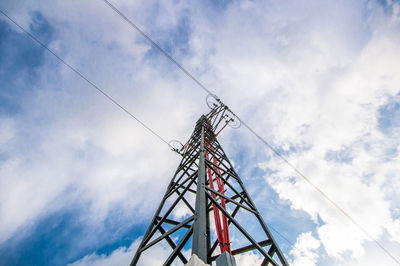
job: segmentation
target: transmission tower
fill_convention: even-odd
[[[202,265],[211,264],[221,266],[236,265],[234,255],[252,251],[263,257],[262,265],[289,265],[245,188],[242,182],[216,138],[227,125],[234,127],[239,125],[240,121],[217,97],[207,103],[213,109],[206,115],[202,115],[196,124],[194,131],[187,143],[180,148],[172,148],[182,155],[182,159],[148,228],[130,265],[143,265],[140,261],[141,255],[162,242],[171,248],[171,252],[162,265]],[[256,231],[252,233],[243,225],[244,223]]]

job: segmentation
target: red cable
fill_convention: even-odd
[[[214,203],[212,204],[213,208],[214,218],[216,229],[218,240],[220,247],[221,253],[223,253],[224,249],[224,244],[223,246],[224,240],[223,231],[221,227],[220,215],[219,210],[215,205]],[[208,166],[207,169],[207,170],[210,188],[214,190],[213,177],[211,170]],[[209,154],[207,150],[205,151],[206,159],[209,160]],[[211,192],[212,197],[217,201],[216,194]],[[209,146],[209,144],[206,145]]]
[[[214,218],[217,234],[219,244],[221,253],[225,251],[231,254],[230,240],[229,236],[228,221],[227,217],[222,213],[218,209],[213,202],[212,206],[213,208]],[[213,174],[210,167],[207,166],[207,173],[209,181],[209,185],[211,189],[215,190],[214,187],[213,175],[214,175],[217,183],[218,188],[218,192],[225,196],[224,184],[220,177],[221,173],[217,166],[218,162],[215,155],[215,150],[213,146],[206,140],[206,146],[210,149],[212,158],[214,164],[213,169],[216,174]],[[226,203],[224,197],[219,197],[221,204],[222,208],[226,210]],[[208,120],[206,130],[208,130],[212,119],[215,114],[215,110]],[[206,150],[205,153],[207,161],[211,159],[208,150]],[[214,137],[218,136],[221,131],[227,126],[228,122],[218,131],[218,133]],[[216,194],[211,192],[212,197],[217,201],[217,197]],[[223,119],[221,116],[220,121]],[[222,219],[222,225],[221,222],[221,217]],[[215,128],[212,129],[215,130]]]

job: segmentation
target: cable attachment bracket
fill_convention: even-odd
[[[206,97],[206,102],[207,106],[215,112],[221,112],[223,111],[222,117],[230,127],[236,129],[241,127],[241,121],[239,117],[233,113],[233,112],[228,106],[224,104],[218,96],[210,93]]]
[[[176,140],[171,140],[168,144],[169,147],[172,151],[177,153],[181,155],[182,156],[184,155],[183,148],[184,150],[184,146],[180,141]]]

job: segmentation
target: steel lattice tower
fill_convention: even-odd
[[[235,265],[234,255],[254,250],[264,258],[261,265],[288,265],[285,258],[235,170],[216,137],[229,124],[238,122],[238,118],[223,104],[217,99],[217,103],[212,104],[212,110],[206,115],[201,116],[197,122],[193,133],[185,145],[177,151],[182,155],[182,159],[152,220],[140,244],[130,265],[141,265],[140,256],[155,245],[163,242],[171,247],[171,251],[163,265],[179,264],[187,264],[189,260],[184,251],[191,248],[192,253],[204,262],[210,264],[216,261],[217,265]],[[251,226],[260,226],[257,235],[252,234],[242,225],[244,221],[253,221]],[[245,239],[248,244],[237,246],[229,239],[232,232],[236,233],[235,238],[242,238],[241,244]],[[180,216],[175,213],[180,210],[185,210]],[[238,213],[242,218],[238,220]]]

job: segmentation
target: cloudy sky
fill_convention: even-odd
[[[349,214],[395,257],[400,258],[400,3],[394,0],[322,1],[298,0],[266,1],[143,1],[111,0],[114,4],[184,66]],[[0,261],[5,265],[128,265],[180,159],[164,144],[33,41],[0,13]],[[177,139],[183,142],[188,139],[199,116],[208,111],[205,101],[206,93],[154,48],[101,0],[65,1],[4,0],[0,4],[2,10],[167,140]],[[399,265],[264,145],[245,128],[224,130],[220,142],[237,169],[266,222],[287,238],[295,247],[275,233],[275,237],[292,265]],[[146,265],[157,265],[166,250],[161,245],[148,256]],[[258,256],[251,254],[238,259],[242,265],[257,265]]]

